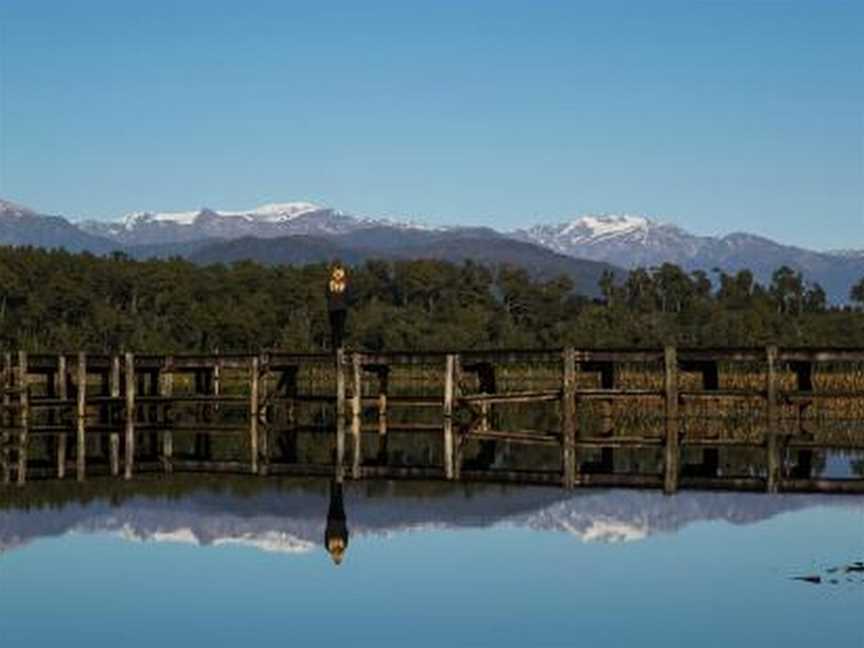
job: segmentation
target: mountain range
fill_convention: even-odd
[[[466,492],[462,488],[428,494],[385,493],[367,484],[348,484],[345,496],[345,511],[351,537],[384,537],[432,529],[451,530],[507,526],[568,535],[581,542],[633,542],[659,534],[674,533],[695,522],[722,521],[737,525],[755,524],[786,512],[825,506],[861,508],[860,502],[842,496],[784,495],[768,498],[756,493],[682,492],[672,499],[656,492],[615,490],[575,494],[535,487],[512,489],[488,488]],[[232,494],[201,489],[175,497],[136,496],[116,506],[107,498],[90,498],[85,504],[71,500],[59,506],[30,506],[0,510],[0,552],[14,550],[39,539],[75,533],[114,534],[135,542],[168,542],[212,546],[241,545],[269,552],[289,554],[311,552],[322,545],[329,501],[325,487],[312,489],[307,486],[288,490],[262,489],[255,493]]]
[[[185,212],[138,212],[112,222],[88,220],[74,223],[60,216],[50,216],[0,200],[0,243],[85,250],[100,254],[119,249],[136,258],[182,256],[201,263],[227,262],[250,258],[265,263],[305,263],[339,258],[352,263],[371,258],[434,258],[458,262],[468,258],[492,264],[505,263],[521,265],[540,278],[564,273],[575,280],[578,291],[595,295],[597,281],[604,270],[614,271],[622,279],[628,269],[674,263],[688,270],[720,270],[728,272],[749,268],[760,282],[768,283],[772,272],[784,264],[802,273],[808,282],[821,284],[833,302],[845,302],[851,285],[864,275],[864,249],[851,249],[823,252],[785,245],[760,236],[740,232],[718,237],[695,235],[677,226],[634,215],[591,215],[552,225],[537,225],[508,232],[472,226],[432,227],[407,221],[362,218],[307,202],[269,204],[250,210],[228,211],[207,208]]]

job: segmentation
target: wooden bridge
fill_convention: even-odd
[[[556,350],[470,351],[446,353],[370,353],[300,354],[275,351],[256,355],[113,355],[4,353],[1,375],[0,442],[3,483],[25,484],[29,479],[86,479],[89,474],[107,474],[128,479],[139,473],[194,471],[270,474],[332,474],[354,478],[414,478],[482,480],[586,486],[658,487],[671,494],[680,488],[720,488],[769,491],[864,492],[864,475],[821,479],[812,465],[822,451],[864,452],[864,349],[757,349]],[[394,465],[388,459],[388,440],[395,432],[435,439],[435,455],[423,465]],[[317,462],[297,459],[297,435],[314,432],[327,457]],[[722,456],[736,450],[754,457],[744,474],[725,471]],[[648,458],[639,467],[618,470],[615,460],[635,451]],[[518,410],[546,414],[542,428],[521,426]],[[505,445],[522,465],[498,466],[497,454]],[[213,457],[213,439],[221,439],[222,456]],[[505,425],[505,409],[518,424]],[[181,437],[188,451],[175,451]],[[304,422],[301,409],[313,411]]]

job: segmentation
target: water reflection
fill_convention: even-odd
[[[330,501],[327,516],[327,524],[325,532],[325,546],[335,565],[341,564],[348,544],[348,531],[343,500],[343,483],[334,479],[330,483]]]
[[[42,483],[5,491],[0,512],[0,551],[12,551],[43,538],[80,534],[112,534],[134,542],[192,544],[202,546],[238,546],[287,555],[307,553],[322,545],[337,566],[344,560],[349,540],[349,517],[354,538],[389,537],[411,531],[505,527],[566,534],[582,542],[634,542],[659,534],[674,534],[696,522],[722,521],[737,525],[752,525],[788,512],[828,507],[864,513],[864,497],[844,496],[686,491],[670,497],[656,491],[626,490],[565,491],[553,488],[435,482],[398,482],[376,481],[339,483],[335,480],[317,479],[260,480],[253,477],[175,477],[166,479],[121,483],[105,479],[79,484]]]

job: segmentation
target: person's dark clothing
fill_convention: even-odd
[[[326,295],[331,333],[331,344],[334,351],[344,346],[345,326],[347,317],[348,299],[348,279],[345,270],[341,266],[337,266],[332,269],[326,290]]]
[[[343,311],[347,310],[347,288],[341,292],[332,292],[328,289],[326,294],[328,311],[332,312],[335,311]]]
[[[345,327],[347,316],[347,309],[343,308],[344,309],[332,310],[329,311],[329,320],[331,332],[331,345],[333,350],[342,348],[344,344]]]

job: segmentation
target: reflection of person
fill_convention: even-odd
[[[326,292],[331,334],[331,341],[333,350],[342,348],[344,341],[345,324],[347,317],[347,274],[345,269],[337,260],[331,268]]]
[[[335,565],[339,565],[342,561],[347,548],[349,535],[343,501],[343,485],[333,479],[330,490],[330,502],[327,517],[327,521],[325,533],[325,545]]]

